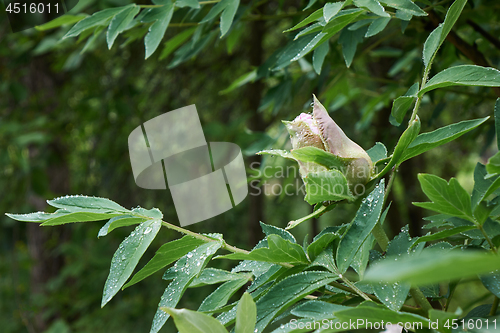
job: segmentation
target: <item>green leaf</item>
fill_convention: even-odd
[[[256,322],[256,317],[257,311],[255,303],[252,297],[249,293],[245,292],[238,303],[236,315],[235,333],[254,333],[255,326]]]
[[[329,51],[329,44],[330,43],[326,42],[316,48],[313,53],[313,67],[315,71],[319,76],[321,73],[322,66],[327,55]]]
[[[409,89],[405,94],[406,95],[401,96],[394,100],[391,112],[392,115],[399,124],[402,122],[406,113],[416,99],[419,87],[419,83],[414,83]]]
[[[429,320],[424,317],[415,314],[403,312],[398,312],[390,310],[381,305],[369,301],[365,301],[356,307],[351,307],[347,309],[335,312],[335,316],[342,322],[355,322],[362,317],[365,323],[380,323],[381,321],[393,323],[411,323],[415,330],[420,331],[416,328],[429,328]]]
[[[133,215],[122,215],[120,216],[114,217],[109,220],[99,231],[98,236],[98,238],[101,237],[105,236],[113,230],[120,227],[128,226],[142,223],[142,222],[146,221],[146,218],[131,216]]]
[[[188,7],[192,8],[197,9],[201,7],[198,1],[199,0],[176,0],[175,2],[175,6],[181,8]]]
[[[442,71],[437,74],[428,81],[424,87],[419,91],[418,96],[420,97],[427,92],[438,88],[452,86],[475,86],[500,87],[500,71],[493,68],[477,66],[475,65],[462,65],[449,68]]]
[[[468,0],[456,0],[450,7],[446,15],[444,22],[437,27],[429,36],[426,41],[424,45],[423,57],[424,65],[427,68],[430,64],[431,61],[453,27],[461,13],[464,7]]]
[[[108,303],[120,289],[131,275],[140,259],[151,243],[160,229],[161,227],[161,220],[150,220],[140,224],[120,245],[112,258],[110,272],[106,281],[102,298],[101,307]]]
[[[316,147],[309,146],[291,150],[291,155],[297,160],[304,162],[316,163],[324,166],[328,169],[339,169],[341,170],[347,166],[354,159],[348,158],[343,158],[323,150]]]
[[[314,43],[315,46],[319,40],[314,38],[318,35],[311,34],[309,35],[302,36],[288,43],[276,61],[272,70],[278,70],[286,67],[290,65],[294,58],[299,54],[305,49],[312,50],[311,43]]]
[[[176,326],[180,333],[226,333],[228,332],[222,324],[216,319],[210,316],[203,313],[198,312],[185,309],[176,309],[168,307],[161,307],[160,309],[172,317]]]
[[[489,117],[464,121],[443,127],[431,132],[423,133],[417,136],[417,137],[407,148],[404,152],[400,162],[405,161],[413,157],[439,146],[449,142],[459,137],[477,127],[486,121]]]
[[[440,231],[433,234],[420,237],[414,244],[415,245],[416,245],[422,242],[426,242],[444,239],[449,237],[466,231],[471,230],[477,228],[474,226],[459,226],[461,227],[457,227]]]
[[[87,212],[83,211],[81,212],[75,212],[69,213],[47,220],[40,225],[43,226],[53,226],[67,224],[67,223],[86,222],[98,221],[112,218],[122,216],[122,214],[118,213],[101,213]]]
[[[229,2],[222,13],[221,16],[220,22],[221,38],[228,32],[232,24],[235,15],[240,3],[240,0],[230,0]]]
[[[174,51],[192,35],[196,29],[196,27],[192,27],[194,28],[187,29],[176,35],[170,39],[164,44],[165,46],[161,53],[158,60],[162,60],[166,58]],[[176,6],[178,3],[177,1]]]
[[[253,70],[249,72],[244,74],[231,83],[229,87],[219,92],[220,95],[226,94],[250,82],[253,82],[257,77],[257,70]]]
[[[489,159],[487,164],[486,167],[487,172],[491,175],[500,174],[500,152],[498,152]]]
[[[472,214],[471,203],[469,195],[466,191],[455,178],[451,178],[448,184],[443,178],[430,174],[419,174],[418,177],[420,183],[423,191],[432,202],[412,203],[417,206],[435,211],[440,213],[465,219],[472,222],[475,222],[474,218]]]
[[[252,260],[277,263],[302,263],[307,264],[309,261],[303,249],[300,245],[296,244],[284,239],[277,235],[267,235],[268,248],[264,247],[252,250],[249,254],[241,253],[234,253],[216,257],[218,258],[222,258],[234,260]]]
[[[149,31],[145,37],[145,59],[149,58],[156,50],[164,36],[169,24],[173,14],[174,10],[174,5],[171,3],[167,3],[161,7],[155,8],[150,9],[150,15],[156,18],[156,21],[150,26]]]
[[[288,277],[275,284],[269,291],[256,302],[257,308],[257,315],[256,332],[262,332],[266,327],[278,314],[310,293],[337,279],[339,277],[328,272],[306,271]]]
[[[307,301],[299,305],[291,310],[291,314],[292,314],[298,317],[314,319],[316,321],[320,321],[324,319],[330,319],[334,318],[334,312],[344,310],[349,308],[343,305],[335,304],[317,300],[310,300],[312,301]]]
[[[131,212],[115,202],[105,198],[95,197],[91,197],[80,195],[72,195],[70,196],[61,197],[51,200],[47,200],[47,203],[52,206],[57,208],[61,208],[72,212],[81,211],[93,211],[101,213],[110,212]]]
[[[391,18],[382,17],[373,21],[368,28],[365,37],[370,37],[374,36],[384,30],[388,23],[390,22]]]
[[[411,1],[409,0],[380,0],[381,3],[389,7],[395,8],[409,14],[416,16],[427,16],[427,13],[424,11],[418,6]]]
[[[140,11],[140,7],[134,4],[131,4],[127,6],[126,5],[125,9],[118,14],[113,17],[108,28],[106,36],[108,48],[111,49],[112,45],[119,34],[125,30],[133,19]]]
[[[368,269],[365,275],[365,280],[391,282],[401,281],[417,285],[428,285],[449,280],[456,280],[490,272],[493,270],[500,269],[500,258],[496,255],[480,251],[445,251],[429,249],[424,251],[419,255],[415,255],[398,258],[398,261],[391,261],[387,260],[381,261],[375,264]]]
[[[498,271],[493,271],[488,274],[480,276],[480,279],[483,284],[488,291],[489,291],[497,297],[500,297],[500,270],[496,270]]]
[[[365,29],[359,29],[353,30],[347,29],[343,29],[339,37],[338,42],[342,47],[342,51],[345,62],[348,69],[352,63],[358,44],[363,42],[365,34]]]
[[[343,28],[356,19],[360,15],[364,12],[362,9],[348,9],[341,11],[328,22],[323,29],[323,33],[328,33],[329,35],[334,34],[338,32]]]
[[[101,25],[107,25],[108,21],[114,16],[125,10],[129,6],[123,6],[125,7],[110,8],[94,13],[93,15],[81,20],[72,27],[62,38],[74,37],[80,35],[84,31],[91,28]]]
[[[273,149],[271,150],[266,150],[260,151],[255,154],[260,155],[265,155],[278,156],[295,161],[297,161],[297,159],[293,156],[291,152],[286,150]]]
[[[251,276],[247,275],[248,276],[235,280],[231,280],[226,282],[217,288],[217,289],[204,299],[198,310],[199,311],[209,311],[217,309],[222,307],[227,304],[230,298],[243,286],[247,283]]]
[[[212,242],[206,243],[197,248],[195,253],[191,256],[186,255],[179,259],[171,270],[176,274],[173,280],[165,290],[159,303],[157,311],[154,317],[150,333],[157,333],[165,323],[170,316],[160,309],[163,307],[175,307],[191,282],[204,268],[213,255],[222,245],[222,241],[216,241]]]
[[[209,12],[199,23],[200,24],[205,23],[214,19],[231,4],[234,0],[222,0],[214,5]]]
[[[328,23],[332,17],[333,17],[338,14],[340,10],[344,7],[345,3],[345,1],[338,1],[340,2],[330,3],[326,3],[323,8],[323,17],[326,23]]]
[[[290,32],[296,30],[305,26],[319,19],[323,16],[323,8],[317,10],[311,14],[306,18],[302,21],[293,27],[282,32]]]
[[[500,185],[499,176],[495,176],[487,177],[488,174],[485,166],[481,163],[477,163],[474,172],[474,187],[472,193],[471,200],[471,204],[472,210],[475,214],[476,209],[480,203],[497,189]]]
[[[86,14],[73,15],[66,14],[39,26],[35,26],[35,29],[39,31],[44,31],[52,29],[69,24],[73,24],[78,22],[87,17],[89,16],[85,15]]]
[[[372,161],[374,165],[379,161],[383,159],[387,158],[387,149],[383,143],[379,142],[377,142],[374,146],[366,151]]]
[[[364,8],[379,16],[387,18],[390,18],[390,16],[385,10],[378,0],[354,0],[354,5],[361,8]]]
[[[260,227],[261,225],[262,230],[266,236],[275,235],[277,235],[284,239],[289,241],[293,243],[297,243],[295,237],[288,231],[284,229],[279,228],[272,225],[268,225],[262,222],[260,222]]]
[[[497,139],[497,149],[499,149],[500,151],[500,98],[497,98],[494,109],[495,129],[495,131]]]
[[[326,233],[322,235],[317,239],[307,246],[307,253],[311,261],[314,261],[317,256],[331,243],[337,238],[339,237],[337,234],[333,233]]]
[[[310,205],[326,201],[338,201],[345,200],[352,201],[354,198],[351,193],[345,176],[338,170],[333,169],[322,172],[312,172],[308,173],[304,180],[306,188],[306,195],[304,200],[307,201]]]
[[[183,238],[172,241],[162,245],[157,251],[152,259],[138,272],[134,276],[123,288],[124,289],[143,280],[144,279],[160,270],[187,254],[194,250],[201,245],[204,244],[204,241],[190,236],[184,236]]]
[[[198,277],[193,280],[189,286],[189,288],[194,288],[203,286],[208,285],[216,284],[232,280],[241,279],[242,275],[236,273],[214,268],[205,268]]]
[[[344,273],[350,265],[354,257],[373,228],[378,221],[381,214],[384,200],[384,179],[382,179],[372,192],[363,200],[360,207],[357,212],[355,217],[341,239],[337,249],[336,260],[340,273]]]

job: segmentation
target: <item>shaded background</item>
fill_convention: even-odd
[[[98,306],[112,255],[131,228],[122,228],[99,240],[96,234],[105,221],[46,228],[33,224],[15,222],[4,216],[4,212],[22,213],[49,209],[44,200],[67,194],[82,194],[107,197],[126,207],[156,207],[164,212],[165,220],[178,223],[169,191],[144,190],[135,185],[130,166],[127,143],[128,134],[143,122],[165,112],[196,103],[207,141],[235,142],[243,149],[249,177],[261,174],[252,162],[268,172],[250,187],[250,196],[233,210],[189,228],[195,232],[222,232],[229,244],[250,250],[262,236],[259,221],[281,227],[311,211],[300,195],[288,196],[279,193],[280,186],[296,182],[294,165],[275,157],[260,158],[254,153],[262,149],[289,147],[282,119],[291,120],[303,111],[309,111],[312,93],[316,94],[348,136],[367,150],[380,140],[391,151],[403,129],[391,125],[388,120],[393,99],[403,94],[415,82],[420,81],[422,71],[421,48],[429,33],[440,22],[452,1],[431,1],[428,17],[412,19],[403,34],[404,22],[393,19],[383,32],[369,39],[361,39],[352,65],[347,69],[336,36],[331,40],[329,52],[319,76],[311,68],[311,54],[283,70],[221,95],[238,77],[261,65],[277,50],[286,44],[291,35],[281,32],[303,19],[306,1],[264,1],[252,11],[251,19],[239,21],[226,38],[211,40],[197,56],[171,68],[172,56],[160,60],[161,50],[145,61],[143,39],[123,34],[109,51],[102,36],[83,51],[86,40],[60,39],[70,27],[40,32],[34,29],[12,34],[4,12],[0,16],[0,324],[1,332],[147,332],[165,285],[159,273],[120,293],[103,310]],[[492,118],[479,128],[451,143],[405,162],[400,168],[390,198],[393,202],[386,224],[391,238],[407,223],[412,236],[422,234],[423,217],[428,213],[410,203],[425,200],[416,179],[417,172],[434,173],[446,179],[456,177],[470,191],[473,183],[472,172],[477,161],[484,163],[495,151],[494,123]],[[434,63],[433,73],[458,64],[500,65],[500,2],[492,0],[475,0],[469,2]],[[494,89],[453,87],[428,92],[421,106],[422,132],[427,132],[454,122],[493,115],[493,105],[500,92]],[[297,239],[311,238],[326,226],[349,222],[356,207],[343,205],[318,220],[306,223],[293,230]],[[478,284],[462,284],[463,290],[455,301],[465,312],[484,301],[485,288]],[[104,8],[126,5],[130,0],[85,1],[78,3],[77,12],[93,13]],[[178,306],[195,309],[213,289],[207,287],[188,290]],[[138,269],[148,261],[160,245],[181,235],[163,229],[139,264]],[[167,30],[165,41],[188,28],[173,26]],[[215,261],[213,266],[229,269],[231,262]],[[170,320],[162,331],[175,331]],[[289,173],[277,173],[286,167]]]

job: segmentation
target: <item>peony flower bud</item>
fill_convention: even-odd
[[[321,149],[341,158],[345,166],[344,170],[338,170],[343,173],[352,189],[355,185],[367,183],[371,176],[373,171],[373,164],[366,151],[357,144],[348,138],[339,126],[335,123],[321,103],[317,99],[314,95],[313,115],[302,113],[291,122],[284,122],[290,135],[293,149],[312,146]],[[327,168],[313,163],[307,163],[299,162],[301,174],[305,178],[309,172],[323,171]]]

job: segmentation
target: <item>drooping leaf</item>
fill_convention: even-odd
[[[252,260],[279,263],[285,262],[290,263],[309,263],[306,254],[301,246],[284,239],[277,235],[272,234],[272,235],[267,236],[268,248],[264,247],[252,250],[249,254],[241,253],[234,253],[217,257],[218,258],[222,258],[234,260]]]
[[[249,293],[245,292],[238,303],[236,314],[236,318],[235,333],[254,333],[255,326],[256,322],[256,316],[257,312],[256,305],[252,297]]]
[[[177,261],[172,270],[175,276],[164,292],[159,303],[157,311],[154,317],[150,333],[157,333],[162,327],[170,316],[161,309],[163,307],[175,307],[190,283],[204,268],[213,255],[222,245],[222,241],[215,241],[213,242],[205,243],[197,248],[193,255],[189,257],[186,255]]]
[[[500,258],[496,255],[480,251],[445,251],[429,249],[422,251],[421,255],[416,255],[399,258],[398,261],[381,261],[370,267],[365,274],[365,280],[391,282],[400,281],[410,283],[414,285],[427,285],[452,280],[474,276],[478,274],[484,274],[493,270],[500,269]]]
[[[110,50],[117,36],[125,30],[136,15],[140,12],[140,7],[135,4],[130,4],[122,11],[118,14],[113,17],[108,28],[106,36],[107,44]]]
[[[221,37],[222,38],[229,30],[233,22],[234,18],[235,15],[240,3],[240,0],[230,0],[229,2],[223,11],[221,15],[220,23]]]
[[[201,240],[190,236],[185,236],[182,238],[166,243],[159,248],[152,259],[138,272],[134,276],[123,288],[124,289],[143,280],[147,277],[162,269],[195,249],[205,243]]]
[[[173,14],[174,10],[174,4],[168,2],[161,7],[155,8],[150,9],[150,15],[156,19],[154,23],[150,26],[149,31],[145,37],[145,59],[149,58],[156,50],[161,42],[164,36]]]
[[[339,277],[327,272],[307,271],[287,277],[276,284],[263,296],[256,302],[257,308],[257,315],[256,332],[262,332],[272,320],[282,311],[301,299],[308,294],[333,281]]]
[[[180,333],[226,333],[228,332],[222,324],[216,319],[206,314],[186,309],[178,309],[167,307],[161,307],[160,309],[172,317],[176,326]]]
[[[354,58],[358,44],[363,42],[364,36],[365,38],[366,29],[359,29],[353,30],[347,29],[343,29],[339,37],[338,42],[342,47],[342,51],[343,55],[346,65],[346,67],[350,67]]]
[[[373,21],[368,28],[367,33],[366,31],[365,37],[370,37],[374,36],[382,31],[383,31],[390,21],[390,17],[382,17]]]
[[[110,272],[106,281],[101,302],[101,307],[102,307],[109,302],[125,283],[132,273],[140,259],[155,237],[161,227],[161,220],[150,220],[140,224],[120,245],[112,258]]]
[[[446,69],[433,76],[419,92],[418,95],[420,96],[429,91],[439,88],[451,86],[475,86],[500,87],[500,73],[497,69],[472,65],[460,65],[462,66],[457,66]]]
[[[363,200],[360,207],[357,212],[355,217],[348,227],[347,230],[341,239],[337,250],[336,259],[337,265],[340,273],[344,273],[348,268],[357,252],[379,219],[381,214],[384,200],[384,179],[382,179],[372,192]]]
[[[450,179],[449,183],[437,176],[430,174],[419,174],[418,177],[420,183],[423,191],[432,202],[426,202],[412,203],[416,206],[436,211],[440,213],[458,217],[473,222],[475,221],[472,214],[471,203],[469,195],[466,191],[455,178]]]
[[[325,59],[329,51],[329,43],[325,42],[315,49],[313,53],[313,67],[316,73],[319,75],[321,74],[321,70]]]

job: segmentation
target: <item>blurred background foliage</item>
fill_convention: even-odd
[[[251,249],[262,236],[258,221],[282,227],[309,212],[311,208],[302,198],[297,170],[283,159],[268,157],[262,160],[254,154],[261,149],[290,147],[281,119],[291,120],[301,112],[310,110],[311,96],[315,93],[347,135],[367,150],[380,140],[391,150],[405,126],[395,127],[389,121],[392,101],[420,79],[423,68],[420,56],[423,42],[443,17],[452,0],[415,1],[430,14],[426,17],[414,17],[410,22],[393,19],[382,32],[371,38],[355,37],[359,43],[351,66],[346,68],[338,33],[331,41],[321,74],[314,73],[311,54],[278,72],[272,72],[240,87],[231,86],[236,79],[262,65],[294,35],[282,32],[303,20],[311,10],[324,5],[321,0],[303,13],[308,1],[301,0],[287,1],[243,1],[250,9],[247,19],[237,20],[228,35],[221,39],[216,34],[196,56],[179,63],[172,53],[166,57],[162,49],[144,61],[144,45],[140,41],[147,28],[121,35],[112,49],[108,50],[103,33],[91,43],[84,40],[60,39],[70,27],[44,31],[32,29],[12,34],[5,14],[0,15],[0,284],[0,326],[2,332],[147,332],[161,294],[166,285],[158,274],[121,293],[103,309],[98,306],[112,255],[128,231],[119,229],[100,241],[96,236],[103,222],[63,226],[47,229],[10,220],[3,212],[21,213],[48,209],[45,200],[65,194],[83,194],[107,197],[127,207],[161,208],[167,221],[178,222],[169,191],[144,190],[135,185],[131,171],[127,143],[128,134],[143,122],[165,112],[195,103],[208,141],[227,141],[237,143],[245,153],[252,194],[235,209],[190,228],[197,232],[221,232],[232,245]],[[472,172],[477,161],[484,163],[494,152],[494,122],[491,118],[484,125],[453,142],[405,162],[399,170],[391,196],[393,203],[385,225],[391,238],[407,223],[413,236],[422,234],[424,212],[410,203],[425,200],[416,179],[417,172],[433,173],[446,179],[455,176],[470,191],[473,183]],[[500,66],[500,4],[497,0],[470,0],[452,33],[434,62],[432,73],[460,64]],[[423,133],[462,120],[491,116],[498,90],[476,87],[455,87],[431,91],[426,96],[419,111]],[[303,224],[293,231],[298,238],[311,237],[324,227],[349,222],[356,208],[344,204],[316,221]],[[105,8],[129,4],[127,0],[81,0],[74,11],[90,14]],[[454,299],[470,309],[480,304],[486,289],[474,283]],[[210,291],[210,287],[189,290],[178,306],[194,309]],[[152,249],[180,236],[164,229],[156,239]],[[167,31],[164,42],[194,27],[173,25]],[[288,196],[279,190],[289,183],[299,195]],[[138,267],[142,266],[154,253],[149,249]],[[228,262],[216,261],[212,264],[227,269]],[[170,321],[162,331],[175,332]]]

